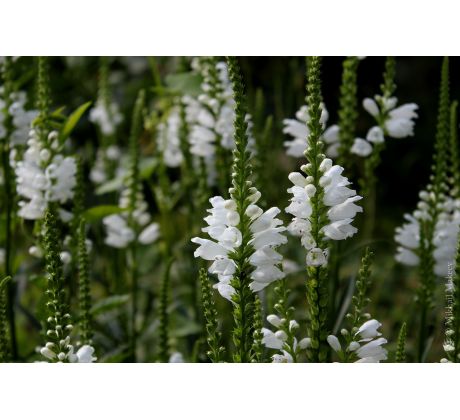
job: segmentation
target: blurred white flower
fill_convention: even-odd
[[[103,223],[105,226],[107,234],[105,241],[107,245],[117,248],[125,248],[136,239],[140,244],[147,245],[153,243],[159,238],[160,234],[159,225],[155,222],[151,223],[151,215],[147,212],[148,206],[144,199],[143,193],[139,191],[136,197],[135,207],[130,217],[128,209],[129,207],[129,188],[122,191],[119,202],[119,207],[125,210],[118,214],[113,214],[103,218]]]
[[[303,105],[296,113],[296,119],[283,119],[283,133],[287,134],[294,139],[284,142],[288,156],[298,157],[302,157],[307,146],[308,141],[309,131],[307,124],[310,118],[307,105]],[[335,124],[325,129],[329,116],[329,115],[324,103],[321,103],[321,122],[325,131],[323,132],[322,139],[328,147],[327,146],[326,154],[330,157],[334,158],[338,156],[339,138],[339,126]]]
[[[166,120],[158,125],[157,134],[157,143],[159,151],[162,153],[165,165],[169,167],[179,167],[183,160],[183,155],[180,146],[180,118],[179,109],[176,105],[170,112]]]
[[[16,181],[17,194],[24,199],[19,201],[19,216],[28,219],[34,220],[42,218],[49,202],[55,202],[63,204],[73,198],[76,181],[76,163],[74,157],[66,157],[52,149],[50,150],[40,141],[36,130],[31,130],[29,134],[28,147],[24,154],[23,159],[15,164]],[[56,132],[51,132],[48,137],[51,144],[53,144],[53,139],[58,136]]]
[[[98,126],[102,134],[106,136],[110,136],[114,134],[118,125],[123,121],[123,117],[119,110],[118,105],[114,102],[107,105],[103,99],[98,99],[95,105],[90,111],[89,116],[89,120]]]
[[[26,92],[20,91],[11,93],[11,97],[10,98],[12,102],[8,110],[5,110],[6,102],[2,99],[0,99],[0,112],[0,124],[0,139],[5,137],[7,133],[4,123],[5,117],[5,112],[8,112],[12,118],[13,131],[11,133],[10,140],[10,144],[14,146],[17,145],[21,145],[25,144],[28,138],[28,134],[33,121],[38,115],[38,111],[34,110],[26,110],[25,105],[27,101]]]

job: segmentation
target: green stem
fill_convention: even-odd
[[[4,175],[4,185],[6,201],[5,234],[5,276],[11,276],[12,280],[8,282],[6,291],[7,303],[7,314],[10,334],[11,354],[13,360],[18,359],[18,352],[16,330],[16,318],[14,309],[16,297],[17,286],[13,279],[11,263],[12,257],[12,220],[15,198],[15,192],[13,188],[12,181],[13,176],[9,161],[10,149],[9,137],[12,130],[12,117],[8,111],[11,105],[12,82],[11,69],[12,62],[10,56],[5,60],[4,79],[4,97],[6,114],[4,124],[7,129],[7,134],[3,142],[2,153],[2,160]]]
[[[131,349],[132,361],[136,363],[137,357],[137,333],[136,322],[138,307],[138,278],[137,255],[137,242],[133,241],[132,245],[130,246],[130,250],[131,288],[132,308],[131,315]]]

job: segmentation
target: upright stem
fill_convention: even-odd
[[[312,177],[316,193],[311,198],[312,213],[310,217],[311,227],[311,234],[320,249],[324,249],[326,246],[324,236],[320,229],[327,224],[325,207],[323,203],[324,192],[320,184],[321,175],[320,170],[321,163],[325,157],[322,152],[323,146],[321,139],[322,127],[320,122],[321,112],[321,82],[320,77],[321,57],[311,57],[308,61],[307,101],[310,118],[308,125],[310,132],[308,139],[308,146],[304,154],[308,161],[305,171],[308,176]],[[306,271],[307,278],[306,285],[310,315],[309,334],[311,341],[311,346],[309,350],[309,359],[313,362],[324,362],[327,357],[328,347],[326,343],[327,331],[328,299],[327,266],[307,266]]]
[[[137,347],[137,333],[136,322],[138,307],[138,280],[137,253],[137,244],[134,240],[130,247],[131,277],[131,295],[132,299],[131,324],[131,345],[132,361],[136,362],[137,357],[136,353]]]
[[[7,130],[7,134],[4,139],[2,146],[2,162],[4,173],[4,183],[6,203],[5,208],[6,213],[5,224],[5,276],[9,276],[13,279],[11,263],[12,257],[12,217],[15,198],[15,192],[12,185],[12,173],[9,160],[10,150],[9,138],[12,128],[12,117],[8,111],[11,105],[12,82],[11,69],[12,62],[11,57],[7,57],[4,66],[4,98],[6,114],[4,123]],[[7,313],[11,343],[11,354],[13,361],[18,358],[15,311],[14,309],[16,297],[16,283],[12,280],[7,283],[6,295],[7,299]]]
[[[254,295],[250,288],[252,267],[249,262],[249,257],[253,252],[253,248],[249,243],[252,237],[250,229],[250,220],[246,212],[250,202],[249,198],[251,185],[250,177],[252,173],[249,153],[247,149],[248,144],[246,115],[247,107],[244,91],[244,86],[237,59],[233,57],[227,57],[228,69],[233,88],[235,103],[235,148],[233,158],[233,169],[232,182],[233,186],[230,190],[232,199],[235,201],[240,220],[238,227],[242,235],[241,246],[235,250],[231,258],[236,262],[236,269],[231,284],[236,291],[232,296],[234,321],[233,340],[235,345],[234,362],[244,363],[251,361],[251,355],[253,336]]]

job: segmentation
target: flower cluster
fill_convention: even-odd
[[[157,132],[157,144],[158,148],[162,154],[164,163],[166,166],[174,168],[180,166],[183,160],[183,155],[181,150],[180,137],[180,126],[181,122],[179,109],[177,106],[172,108],[166,120],[158,125]]]
[[[295,217],[287,228],[290,233],[301,238],[302,245],[309,251],[307,255],[307,266],[321,266],[326,264],[328,251],[318,248],[312,233],[312,225],[309,219],[312,214],[312,198],[318,195],[327,210],[328,223],[321,227],[320,233],[332,240],[342,240],[354,235],[358,230],[351,225],[357,212],[362,212],[362,208],[354,203],[360,200],[361,196],[356,195],[356,191],[349,188],[350,183],[347,178],[342,175],[343,169],[340,165],[333,165],[331,159],[327,158],[321,162],[319,169],[322,175],[319,181],[322,190],[318,192],[314,185],[312,177],[304,177],[300,172],[294,172],[289,175],[289,179],[295,185],[287,190],[292,195],[291,204],[284,210]]]
[[[96,103],[96,104],[91,110],[89,116],[89,120],[98,126],[102,134],[106,136],[110,136],[114,134],[118,125],[123,121],[123,117],[119,110],[118,105],[114,102],[107,104],[104,100],[100,99]]]
[[[366,157],[372,153],[373,145],[382,144],[385,140],[385,135],[394,138],[404,138],[409,136],[413,136],[414,120],[417,116],[416,110],[419,109],[417,105],[413,103],[405,104],[397,107],[397,97],[383,97],[376,94],[375,99],[367,98],[363,99],[363,107],[371,116],[375,118],[377,125],[369,129],[366,136],[366,139],[356,138],[352,147],[351,152],[359,156]]]
[[[15,145],[24,144],[27,138],[29,130],[33,121],[38,115],[38,111],[32,110],[26,110],[25,106],[27,99],[26,93],[22,91],[11,93],[11,105],[7,111],[12,118],[13,130],[10,139],[10,144]],[[5,116],[4,112],[0,112],[0,138],[4,138],[7,133],[4,124]],[[4,109],[6,105],[4,100],[0,99],[0,110]],[[0,97],[2,92],[0,90]]]
[[[299,324],[294,320],[290,320],[289,323],[285,319],[273,314],[267,316],[267,320],[271,325],[277,329],[275,332],[267,328],[263,328],[262,331],[263,336],[262,343],[266,348],[280,350],[281,353],[273,355],[272,359],[274,363],[291,363],[296,361],[300,351],[307,349],[310,345],[312,341],[308,338],[304,338],[298,341],[294,334],[299,329]]]
[[[438,276],[447,276],[449,264],[453,262],[455,258],[456,249],[460,227],[460,200],[454,200],[449,198],[442,203],[437,204],[440,211],[437,217],[433,238],[433,244],[434,274]],[[428,210],[432,206],[435,199],[434,194],[426,191],[421,191],[417,209],[413,214],[405,214],[406,223],[396,229],[395,241],[399,244],[395,258],[400,263],[410,266],[418,266],[420,262],[420,257],[419,252],[421,244],[420,224],[424,221],[430,220],[431,216]]]
[[[191,154],[205,161],[209,185],[215,184],[217,172],[220,166],[226,166],[230,163],[225,161],[225,156],[230,156],[229,152],[235,147],[234,134],[235,105],[232,88],[228,73],[228,68],[226,62],[208,63],[204,60],[193,60],[192,67],[204,77],[201,87],[202,92],[196,100],[189,96],[182,98],[186,106],[187,121],[191,128],[189,137],[190,149]],[[245,118],[248,124],[248,148],[253,148],[255,142],[252,133],[252,123],[250,114],[246,114]]]
[[[117,145],[111,145],[106,148],[100,148],[97,153],[95,162],[89,174],[90,179],[94,184],[98,185],[108,181],[112,178],[122,178],[126,174],[127,160],[126,155],[123,155],[122,151]]]
[[[49,342],[43,347],[40,350],[41,355],[50,360],[55,362],[86,363],[91,363],[96,361],[98,359],[94,355],[94,348],[89,345],[84,345],[79,348],[75,354],[74,346],[70,344],[70,338],[68,335],[62,342],[62,349],[57,349],[55,343]]]
[[[220,195],[210,199],[212,208],[207,211],[211,214],[204,219],[209,226],[202,229],[212,239],[206,239],[195,237],[191,241],[200,245],[193,255],[213,262],[209,269],[210,273],[217,274],[219,281],[215,286],[222,296],[230,300],[234,290],[230,283],[236,269],[236,264],[232,257],[237,248],[242,245],[242,234],[239,227],[240,218],[236,210],[236,203],[233,199],[225,200]],[[264,212],[256,203],[261,195],[256,189],[252,187],[251,203],[246,210],[246,214],[250,220],[251,239],[249,243],[254,251],[249,258],[249,262],[254,269],[251,274],[252,281],[250,285],[252,291],[256,292],[262,290],[272,282],[284,277],[284,273],[278,268],[282,261],[282,256],[274,249],[278,246],[287,242],[286,237],[280,233],[286,230],[282,225],[282,221],[276,217],[280,212],[279,208],[273,207]]]
[[[286,153],[291,156],[296,157],[302,157],[305,150],[308,146],[307,140],[310,133],[307,123],[310,119],[307,105],[303,105],[296,113],[296,119],[284,119],[283,121],[284,127],[282,132],[293,137],[293,139],[283,143],[287,150]],[[339,142],[339,126],[335,124],[330,126],[324,130],[321,138],[327,146],[326,153],[328,157],[335,158],[338,156]],[[324,129],[329,118],[329,114],[323,102],[321,105],[321,117],[320,121]]]
[[[113,214],[104,218],[103,221],[107,231],[107,236],[104,242],[108,245],[120,249],[125,248],[131,243],[136,240],[140,243],[145,245],[150,244],[156,241],[160,235],[158,223],[154,222],[150,223],[151,217],[147,211],[148,206],[144,199],[142,192],[138,192],[136,198],[135,209],[132,213],[132,217],[130,217],[128,209],[129,207],[130,193],[130,189],[124,189],[120,198],[119,207],[126,210],[119,214]]]
[[[387,341],[378,330],[381,326],[381,323],[374,319],[371,319],[362,324],[352,338],[347,347],[343,348],[338,338],[334,335],[330,335],[326,338],[330,346],[339,357],[347,361],[354,358],[357,363],[378,363],[383,360],[387,359],[388,353],[386,349],[382,347]],[[343,334],[348,335],[348,333],[345,329]]]
[[[218,141],[220,146],[228,150],[232,150],[234,146],[233,132],[234,110],[234,104],[232,87],[229,79],[227,66],[225,62],[220,62],[215,65],[215,69],[210,65],[200,65],[198,61],[194,61],[194,67],[202,73],[203,77],[203,82],[201,87],[203,92],[198,98],[194,105],[199,107],[195,109],[196,123],[192,128],[190,141],[191,145],[191,152],[196,155],[203,157],[215,154],[216,141]],[[217,70],[217,81],[213,76],[213,70]]]
[[[49,147],[41,141],[37,130],[32,129],[29,133],[28,147],[21,161],[13,162],[16,175],[18,195],[25,199],[19,202],[20,208],[18,214],[25,219],[37,220],[42,218],[49,202],[54,202],[63,204],[73,198],[76,181],[76,160],[72,157],[65,157],[59,152],[60,146],[57,132],[53,131],[47,136]]]

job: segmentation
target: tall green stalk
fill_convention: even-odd
[[[307,86],[307,102],[310,119],[307,124],[310,132],[308,139],[308,147],[305,153],[308,163],[305,168],[306,174],[312,178],[316,193],[311,199],[312,213],[310,217],[311,227],[311,234],[319,249],[325,249],[326,245],[321,228],[327,224],[327,212],[323,203],[324,192],[320,184],[321,173],[320,165],[324,157],[321,137],[322,133],[321,116],[321,81],[320,77],[321,67],[321,57],[312,57],[308,59]],[[311,343],[308,353],[310,362],[322,362],[326,361],[328,350],[326,339],[328,334],[327,329],[328,297],[327,266],[307,266],[307,299],[310,313],[309,332]]]
[[[7,302],[6,297],[7,287],[11,277],[8,276],[0,281],[0,363],[8,362],[10,359],[10,350],[7,327]]]
[[[6,131],[6,135],[1,143],[1,154],[3,170],[5,206],[5,255],[4,276],[10,276],[12,280],[7,283],[6,292],[1,299],[6,299],[6,314],[8,321],[10,336],[11,356],[14,361],[18,358],[18,352],[16,332],[16,317],[14,308],[15,304],[17,287],[12,272],[12,248],[13,234],[15,191],[13,180],[13,172],[10,163],[10,144],[9,140],[13,129],[13,122],[10,114],[9,109],[12,104],[11,95],[13,93],[12,58],[7,56],[4,63],[3,76],[4,81],[3,92],[5,107],[2,111],[4,112],[4,124]]]
[[[405,346],[407,333],[406,328],[406,323],[404,322],[401,327],[400,332],[398,338],[397,350],[395,360],[396,363],[405,363],[406,361],[406,357]]]
[[[129,192],[128,223],[129,226],[134,226],[136,222],[134,215],[140,191],[139,158],[139,138],[142,131],[143,113],[145,102],[145,91],[141,90],[138,94],[135,104],[133,112],[131,129],[129,142],[130,164],[127,185]],[[137,238],[131,242],[129,249],[129,263],[131,279],[131,297],[132,301],[131,308],[131,356],[134,362],[136,361],[137,339],[137,334],[136,321],[138,310],[138,277],[137,254]]]
[[[371,155],[364,160],[364,172],[362,177],[359,181],[361,189],[360,193],[365,199],[365,206],[366,216],[363,231],[363,236],[366,241],[372,239],[376,217],[376,182],[377,184],[376,170],[381,161],[381,154],[385,147],[385,142],[381,142],[373,145]],[[396,71],[396,62],[395,57],[387,56],[385,63],[385,69],[383,75],[383,81],[380,87],[383,100],[389,99],[394,93],[396,89],[395,79]],[[384,114],[379,116],[378,125],[385,133],[385,121],[388,115]]]
[[[170,354],[169,339],[169,317],[168,308],[170,300],[170,272],[174,259],[170,258],[165,267],[165,271],[162,280],[160,293],[159,312],[159,319],[160,323],[159,328],[159,361],[164,363],[168,362]]]
[[[79,295],[80,317],[80,334],[83,344],[92,344],[92,319],[90,309],[91,311],[91,295],[90,286],[89,269],[88,252],[86,242],[85,222],[80,217],[80,224],[78,232],[78,260],[79,282]]]
[[[234,362],[250,362],[253,339],[254,295],[250,288],[250,275],[252,268],[248,259],[253,252],[253,247],[248,243],[251,239],[250,220],[246,212],[247,208],[251,204],[249,199],[251,184],[250,179],[252,171],[250,160],[250,154],[247,148],[248,143],[246,115],[247,111],[246,99],[244,93],[244,86],[237,59],[233,57],[227,57],[230,78],[233,86],[235,105],[235,147],[233,157],[232,187],[230,191],[232,198],[236,202],[237,210],[240,220],[239,226],[242,236],[242,243],[230,257],[236,264],[236,269],[231,284],[236,291],[232,296],[234,321],[233,340],[235,347],[233,358]]]
[[[460,197],[460,162],[458,146],[458,101],[453,101],[450,108],[450,151],[449,155],[450,173],[451,182],[452,190],[452,195],[455,199]]]
[[[338,164],[342,166],[349,165],[351,155],[350,151],[355,138],[356,124],[358,116],[357,80],[357,71],[360,60],[356,57],[346,57],[343,64],[342,82],[340,88],[339,114],[340,142]]]
[[[447,187],[445,180],[447,165],[447,149],[449,141],[450,115],[449,86],[449,60],[445,56],[442,66],[440,91],[437,126],[435,144],[435,153],[428,191],[431,195],[430,205],[428,207],[428,219],[420,221],[420,264],[419,268],[420,274],[420,284],[417,293],[417,298],[420,310],[420,319],[418,341],[418,361],[422,362],[426,355],[426,344],[433,320],[432,311],[434,307],[433,297],[436,284],[436,276],[434,272],[435,261],[433,256],[434,248],[433,242],[436,224],[441,210],[440,206],[444,201]]]
[[[207,274],[206,269],[202,268],[199,274],[201,286],[201,297],[204,316],[206,323],[207,342],[209,350],[206,353],[210,360],[215,363],[223,361],[223,354],[225,350],[221,345],[222,334],[218,329],[218,315],[212,293],[212,288]]]

